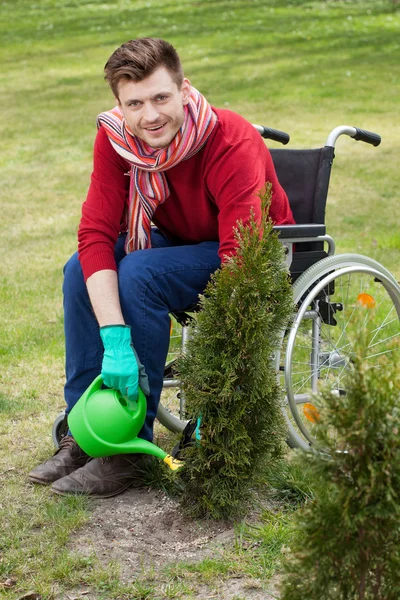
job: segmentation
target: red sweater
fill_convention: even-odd
[[[260,135],[244,118],[230,111],[214,109],[219,119],[207,143],[197,154],[165,172],[171,194],[156,210],[151,221],[172,240],[190,244],[215,240],[220,242],[219,253],[222,260],[235,251],[234,227],[239,219],[245,223],[249,222],[250,208],[253,207],[256,217],[260,218],[260,201],[256,194],[268,180],[272,185],[272,199],[270,215],[275,224],[294,224],[287,197],[277,179],[271,156]],[[128,201],[129,179],[129,164],[114,151],[102,126],[97,133],[94,148],[94,166],[87,198],[83,205],[78,235],[78,252],[85,279],[95,272],[104,269],[116,270],[114,247],[120,231],[122,215]]]

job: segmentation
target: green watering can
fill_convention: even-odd
[[[82,395],[68,416],[68,424],[72,434],[79,446],[91,457],[102,457],[128,453],[140,453],[153,455],[161,459],[173,470],[177,470],[182,464],[153,443],[137,437],[144,423],[147,409],[146,397],[140,388],[137,401],[128,400],[119,391],[112,389],[102,389],[103,380],[100,374]]]

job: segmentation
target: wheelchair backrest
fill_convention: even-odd
[[[313,223],[325,223],[325,210],[330,176],[334,155],[334,148],[327,146],[319,149],[298,150],[294,149],[274,149],[270,150],[279,180],[287,195],[296,223],[300,224]]]

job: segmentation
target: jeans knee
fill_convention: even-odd
[[[136,251],[126,256],[118,265],[118,278],[120,291],[136,289],[137,290],[145,288],[152,279],[153,276],[151,266],[151,261],[147,259],[147,251]]]
[[[154,310],[158,310],[162,309],[168,312],[168,303],[164,293],[163,286],[158,285],[158,274],[159,266],[154,264],[154,257],[149,255],[153,250],[147,251],[145,250],[132,253],[123,259],[118,267],[118,279],[119,293],[122,309],[125,316],[131,315],[138,313],[143,316],[144,313],[149,314]]]
[[[64,295],[70,294],[74,296],[77,294],[86,293],[86,287],[80,263],[78,257],[78,253],[76,253],[68,260],[63,269],[64,276],[63,285],[63,291]]]

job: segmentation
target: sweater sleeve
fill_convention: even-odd
[[[78,233],[78,254],[84,276],[85,282],[94,272],[105,269],[117,270],[114,255],[114,249],[119,233],[128,197],[129,187],[129,177],[125,175],[129,170],[129,165],[115,151],[112,147],[103,128],[99,128],[94,145],[93,168],[90,185],[86,199],[82,207],[82,213]]]
[[[245,226],[249,221],[252,208],[258,221],[261,217],[261,204],[260,199],[257,195],[267,181],[272,183],[272,197],[270,215],[275,224],[289,224],[294,222],[287,197],[277,178],[271,155],[261,138],[254,129],[255,136],[246,126],[247,132],[244,138],[240,136],[244,131],[240,131],[236,140],[231,134],[218,136],[221,141],[213,146],[213,154],[209,158],[206,174],[206,183],[210,194],[214,199],[219,209],[218,220],[218,225],[220,244],[219,254],[222,261],[234,253],[237,245],[234,235],[234,229],[240,219]]]

